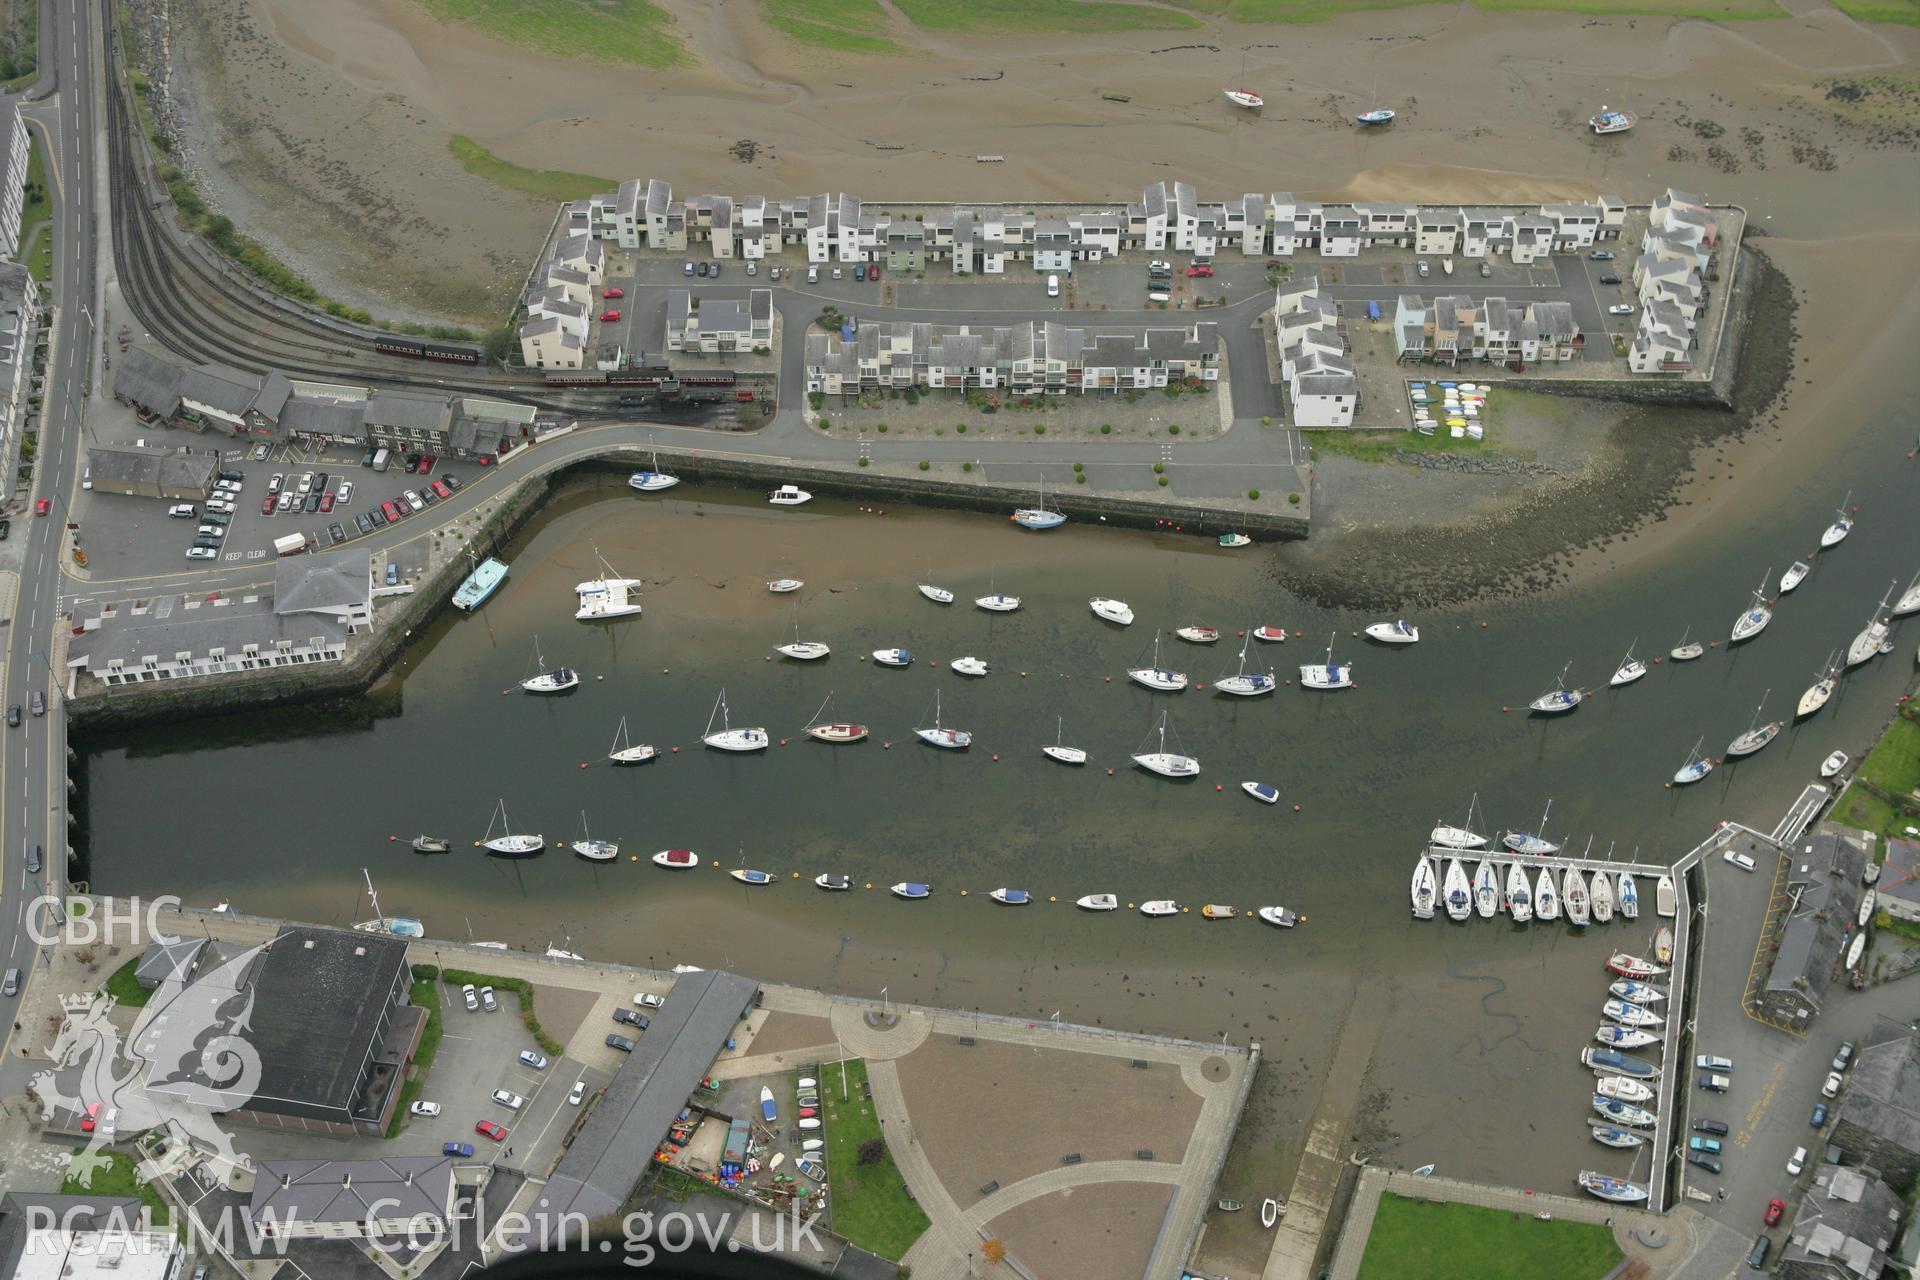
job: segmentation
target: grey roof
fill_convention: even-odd
[[[1872,1280],[1881,1274],[1887,1253],[1899,1231],[1904,1208],[1901,1198],[1875,1175],[1834,1164],[1823,1164],[1817,1169],[1813,1184],[1798,1208],[1779,1265],[1784,1272],[1792,1262],[1832,1275]]]
[[[252,407],[252,411],[272,421],[278,422],[287,403],[293,394],[292,385],[286,377],[277,371],[271,371],[263,379],[257,396]]]
[[[1541,332],[1550,334],[1559,340],[1569,340],[1579,333],[1574,318],[1571,303],[1561,300],[1531,303],[1528,309],[1529,318],[1536,322]]]
[[[351,1108],[368,1058],[375,1049],[388,994],[406,963],[406,944],[397,938],[348,930],[293,926],[283,928],[270,945],[255,976],[249,1038],[262,1063],[254,1106],[271,1099]]]
[[[1910,839],[1890,838],[1886,844],[1886,856],[1881,865],[1877,885],[1878,897],[1893,897],[1920,902],[1920,843]]]
[[[169,978],[184,981],[192,974],[202,950],[207,944],[207,938],[176,937],[170,942],[154,941],[150,943],[136,967],[136,979],[144,986],[155,986]]]
[[[30,1244],[36,1249],[36,1257],[46,1264],[55,1262],[46,1247],[45,1229],[36,1225],[50,1220],[68,1225],[74,1232],[138,1230],[142,1203],[138,1198],[83,1195],[70,1196],[19,1190],[0,1194],[0,1274],[14,1276],[22,1270],[20,1263]]]
[[[454,1160],[446,1155],[410,1156],[397,1155],[368,1160],[303,1159],[261,1162],[257,1167],[249,1212],[257,1222],[269,1215],[279,1223],[352,1223],[425,1217],[444,1219],[452,1202],[455,1182]]]
[[[1867,854],[1864,845],[1845,828],[1826,822],[1786,853],[1792,861],[1788,880],[1805,886],[1781,936],[1765,985],[1768,991],[1802,990],[1817,1003],[1832,979],[1849,941],[1862,890],[1861,875]]]
[[[771,289],[756,289],[749,294],[749,305],[752,317],[756,321],[771,322],[772,316]]]
[[[450,422],[451,406],[447,397],[395,391],[378,391],[366,403],[364,418],[369,427],[375,426],[428,431],[444,431]]]
[[[1355,394],[1356,380],[1352,374],[1331,372],[1312,372],[1299,375],[1296,379],[1297,395],[1342,396]]]
[[[278,424],[283,433],[344,438],[365,438],[364,401],[344,401],[296,396],[288,402],[280,416]]]
[[[280,559],[276,565],[275,610],[280,615],[371,605],[371,563],[364,551],[339,550],[333,552]]]
[[[163,416],[170,416],[178,409],[180,401],[180,384],[184,371],[181,367],[163,359],[140,347],[134,347],[121,354],[114,372],[114,391],[116,395]]]
[[[587,273],[581,269],[561,264],[557,261],[549,264],[546,273],[546,279],[549,284],[559,281],[561,288],[566,284],[588,285],[590,281]]]
[[[654,1150],[705,1075],[759,989],[752,980],[724,971],[705,971],[679,976],[666,1002],[633,1053],[627,1055],[550,1178],[546,1190],[549,1229],[558,1225],[558,1215],[575,1211],[590,1220],[616,1212],[651,1161]]]
[[[1920,1154],[1920,1035],[1901,1022],[1882,1017],[1855,1056],[1849,1085],[1841,1099],[1835,1123],[1854,1123],[1904,1152]]]
[[[235,418],[242,417],[254,403],[261,389],[261,378],[215,364],[207,364],[184,369],[179,386],[182,398]]]
[[[645,213],[650,218],[664,216],[671,201],[671,184],[657,179],[650,179],[647,183],[645,199]]]
[[[197,489],[203,492],[210,487],[218,464],[212,456],[199,452],[178,453],[165,450],[105,446],[88,449],[88,465],[96,480],[151,484],[178,490]]]
[[[746,310],[739,301],[723,299],[707,299],[702,304],[696,317],[698,332],[702,335],[733,334],[745,334],[750,328]]]

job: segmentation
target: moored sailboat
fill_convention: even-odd
[[[1335,690],[1353,687],[1351,663],[1344,664],[1336,663],[1332,656],[1334,637],[1331,635],[1325,661],[1321,664],[1304,664],[1300,667],[1301,685],[1305,688],[1323,690]]]
[[[1415,918],[1424,920],[1433,918],[1437,889],[1432,862],[1425,855],[1418,857],[1411,877],[1410,892],[1412,911]]]
[[[725,687],[720,691],[702,738],[704,744],[718,750],[737,753],[765,750],[771,742],[764,727],[745,727],[733,730],[730,725],[730,712],[727,702]],[[720,719],[722,727],[718,732],[712,728],[716,717]]]
[[[1585,696],[1584,691],[1566,686],[1566,679],[1571,666],[1570,661],[1543,693],[1529,704],[1531,711],[1544,715],[1555,715],[1569,712],[1577,707]]]
[[[1152,660],[1150,665],[1133,668],[1127,671],[1129,679],[1143,686],[1157,691],[1176,692],[1184,690],[1190,681],[1187,673],[1174,671],[1160,665],[1160,634],[1156,632],[1151,646]]]
[[[1697,741],[1686,762],[1673,776],[1672,781],[1674,785],[1686,785],[1697,782],[1706,777],[1715,766],[1714,761],[1701,755],[1700,748],[1704,741],[1703,737]]]
[[[538,672],[522,680],[519,685],[524,691],[535,694],[555,694],[569,691],[579,685],[580,677],[573,669],[563,666],[550,672],[546,669],[537,636],[534,643],[534,663],[538,668]]]
[[[1457,827],[1440,823],[1430,831],[1429,841],[1432,845],[1452,848],[1473,849],[1484,847],[1488,842],[1486,837],[1474,832],[1471,828],[1473,809],[1478,797],[1476,792],[1471,799],[1465,825]]]
[[[1765,591],[1771,572],[1770,567],[1760,585],[1753,593],[1749,606],[1736,620],[1730,634],[1730,643],[1740,643],[1759,635],[1771,621],[1772,609],[1765,597]]]
[[[937,689],[934,701],[932,725],[915,727],[914,734],[923,742],[934,747],[947,750],[963,750],[971,746],[972,736],[969,732],[944,727],[941,722],[940,694]]]
[[[1814,714],[1829,701],[1837,685],[1837,677],[1840,671],[1834,654],[1830,653],[1826,664],[1818,674],[1817,681],[1802,694],[1797,704],[1795,715],[1796,720]]]
[[[1543,866],[1539,871],[1535,881],[1534,908],[1537,918],[1543,921],[1552,921],[1558,919],[1560,912],[1558,891],[1555,886],[1551,869]]]
[[[1690,661],[1702,657],[1706,648],[1699,642],[1689,642],[1690,628],[1684,629],[1682,639],[1669,653],[1670,658],[1678,662]]]
[[[1247,673],[1246,668],[1250,640],[1244,640],[1238,655],[1239,663],[1234,674],[1217,678],[1213,687],[1216,692],[1232,696],[1249,697],[1273,692],[1278,687],[1274,671]]]
[[[1063,513],[1047,506],[1045,497],[1043,477],[1039,482],[1039,498],[1035,507],[1016,509],[1010,518],[1013,523],[1029,530],[1042,531],[1055,528],[1065,523],[1067,518]]]
[[[658,754],[656,748],[648,744],[634,744],[629,742],[627,731],[627,718],[622,716],[608,755],[609,760],[616,765],[637,765],[653,760]]]
[[[1893,587],[1897,587],[1897,581],[1892,584],[1877,607],[1867,626],[1850,643],[1845,660],[1846,668],[1851,668],[1865,663],[1880,652],[1890,633],[1890,623],[1883,615],[1886,609]]]
[[[616,841],[591,837],[584,809],[581,813],[581,837],[571,842],[571,847],[577,855],[590,861],[611,862],[617,858],[620,844]]]
[[[1528,877],[1524,869],[1518,862],[1508,864],[1506,880],[1506,905],[1511,918],[1517,923],[1526,923],[1532,916],[1531,894],[1528,883]]]
[[[813,739],[831,744],[849,744],[864,740],[869,734],[868,725],[826,720],[823,716],[832,703],[833,695],[831,690],[803,731]]]
[[[1064,764],[1073,765],[1083,765],[1087,759],[1087,752],[1080,748],[1064,745],[1064,717],[1057,717],[1056,744],[1042,745],[1041,752],[1048,758]]]
[[[1634,682],[1644,677],[1648,672],[1647,664],[1633,657],[1633,645],[1630,645],[1623,661],[1610,678],[1610,686],[1617,688]]]
[[[1490,859],[1483,859],[1476,869],[1474,880],[1474,903],[1476,911],[1484,919],[1491,919],[1496,913],[1500,903],[1500,880],[1496,864]]]
[[[1443,900],[1450,918],[1456,921],[1465,921],[1473,910],[1470,882],[1459,858],[1448,858],[1446,865]]]
[[[1579,868],[1568,866],[1563,875],[1561,897],[1569,923],[1583,927],[1588,925],[1590,902],[1585,875]]]
[[[1501,842],[1514,852],[1529,856],[1542,856],[1558,852],[1561,846],[1545,838],[1544,834],[1552,802],[1550,798],[1543,812],[1539,833],[1508,831]]]
[[[1850,508],[1851,494],[1849,490],[1836,514],[1836,518],[1823,532],[1820,538],[1820,545],[1823,550],[1836,546],[1850,534],[1854,521]]]
[[[1180,751],[1169,752],[1166,748],[1166,737],[1170,729],[1168,712],[1162,711],[1156,730],[1150,730],[1147,740],[1131,758],[1141,768],[1164,777],[1178,779],[1195,777],[1201,772],[1198,760]],[[1157,733],[1157,744],[1154,750],[1144,750],[1148,743],[1154,743]],[[1175,733],[1176,746],[1180,745]]]
[[[497,802],[496,811],[480,844],[489,852],[505,856],[519,857],[535,854],[544,849],[544,837],[537,834],[513,834],[503,798]],[[501,835],[493,835],[496,822],[501,827]]]
[[[1727,748],[1727,756],[1731,758],[1743,757],[1758,751],[1772,741],[1782,727],[1782,722],[1770,722],[1764,725],[1758,724],[1758,717],[1764,707],[1767,694],[1763,694],[1761,702],[1757,705],[1748,730],[1732,741]]]
[[[1623,871],[1620,875],[1617,896],[1618,907],[1623,918],[1630,920],[1637,919],[1639,911],[1639,901],[1637,885],[1632,873]]]

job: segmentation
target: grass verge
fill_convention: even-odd
[[[104,990],[121,1005],[131,1007],[145,1007],[153,993],[140,985],[136,978],[136,971],[141,959],[137,956],[122,966],[109,977],[104,985]]]
[[[1489,11],[1539,11],[1605,15],[1647,15],[1720,19],[1758,19],[1784,17],[1786,12],[1770,0],[1471,0],[1475,7]],[[1183,7],[1244,22],[1318,22],[1353,11],[1403,8],[1430,3],[1435,0],[1183,0]],[[1898,8],[1902,0],[1849,0],[1869,8]]]
[[[1102,0],[896,0],[899,8],[915,25],[942,30],[995,32],[1040,31],[1093,32],[1139,29],[1189,29],[1203,25],[1197,17],[1177,10]]]
[[[412,1061],[412,1077],[403,1084],[399,1099],[385,1136],[391,1141],[406,1127],[409,1107],[423,1089],[425,1078],[433,1063],[443,1031],[439,993],[431,966],[416,966],[410,989],[410,1002],[427,1011],[427,1022]]]
[[[1543,1222],[1523,1214],[1462,1204],[1439,1204],[1387,1194],[1381,1197],[1358,1273],[1360,1280],[1398,1280],[1403,1277],[1419,1277],[1423,1280],[1532,1280],[1549,1275],[1561,1280],[1598,1280],[1618,1264],[1622,1254],[1605,1226],[1561,1221]]]
[[[1423,436],[1415,432],[1397,428],[1385,430],[1306,430],[1301,432],[1315,456],[1334,455],[1370,462],[1393,462],[1399,453],[1457,453],[1493,457],[1518,456],[1495,447],[1489,440],[1454,439],[1442,427],[1432,436]]]
[[[849,53],[900,53],[906,51],[893,40],[871,34],[874,29],[887,27],[889,18],[876,0],[759,0],[762,17],[768,26],[802,44]]]
[[[444,970],[441,975],[443,981],[450,986],[457,988],[469,983],[475,986],[492,986],[496,992],[512,992],[518,997],[521,1019],[538,1045],[551,1057],[564,1055],[565,1047],[551,1038],[544,1032],[534,1011],[534,994],[532,984],[524,979],[509,979],[459,970]]]
[[[51,219],[52,207],[45,174],[44,151],[40,136],[36,131],[29,130],[30,161],[25,183],[25,197],[19,235],[19,246],[23,251],[27,249],[37,228],[45,227],[46,231],[28,253],[27,266],[38,284],[48,286],[51,282],[55,233]]]
[[[674,20],[665,8],[648,0],[416,0],[420,7],[442,21],[461,25],[501,42],[552,56],[662,68],[693,60],[673,30]]]
[[[1831,815],[1835,821],[1859,830],[1873,832],[1884,837],[1893,825],[1897,815],[1890,805],[1855,782],[1850,785],[1835,804]]]
[[[1920,782],[1920,724],[1901,715],[1895,718],[1859,767],[1858,775],[1896,797],[1908,796]]]
[[[107,1150],[101,1153],[109,1163],[94,1172],[89,1185],[82,1186],[71,1175],[61,1184],[60,1195],[138,1198],[150,1208],[155,1227],[164,1228],[171,1222],[169,1208],[156,1189],[137,1180],[135,1161],[123,1152]],[[87,1149],[81,1146],[73,1151],[77,1157]]]
[[[1834,6],[1849,16],[1861,21],[1920,26],[1920,0],[1833,0]]]
[[[495,155],[482,145],[463,135],[453,135],[448,142],[449,148],[468,172],[504,187],[550,201],[571,201],[614,190],[618,182],[590,175],[558,170],[534,170],[520,166]]]
[[[871,1100],[866,1097],[867,1071],[863,1060],[845,1062],[846,1101],[842,1101],[840,1064],[825,1068],[821,1076],[830,1182],[833,1193],[833,1230],[854,1244],[897,1262],[929,1226],[928,1217],[909,1195],[889,1148],[876,1161],[863,1165],[858,1161],[861,1144],[883,1136]]]

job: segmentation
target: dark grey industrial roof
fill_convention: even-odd
[[[1904,1151],[1920,1153],[1920,1035],[1904,1024],[1885,1017],[1878,1019],[1864,1046],[1856,1053],[1849,1086],[1842,1097],[1836,1121],[1851,1121]]]
[[[580,1213],[590,1220],[616,1213],[652,1159],[655,1149],[706,1074],[758,989],[757,982],[725,971],[704,971],[681,976],[635,1049],[622,1064],[548,1182],[544,1209],[550,1229],[559,1225],[563,1213]]]
[[[95,447],[88,450],[88,465],[96,480],[148,483],[158,483],[169,488],[206,490],[211,484],[217,461],[210,455],[198,452],[180,453],[158,450],[119,447]]]
[[[284,433],[359,439],[365,437],[364,402],[331,400],[297,396],[287,403],[278,420],[278,425]]]
[[[709,299],[704,302],[696,315],[700,335],[739,334],[748,332],[750,328],[745,308],[738,301]]]
[[[179,387],[183,370],[178,366],[162,359],[139,347],[134,347],[121,354],[114,372],[114,393],[119,396],[163,416],[170,416],[178,409],[180,400]]]
[[[1798,846],[1787,851],[1793,865],[1789,880],[1806,885],[1783,931],[1766,982],[1768,991],[1803,990],[1816,1002],[1821,999],[1850,940],[1863,887],[1861,878],[1866,852],[1864,846],[1834,823],[1823,823]]]
[[[369,1160],[335,1161],[320,1158],[262,1162],[256,1170],[250,1213],[257,1222],[270,1215],[279,1223],[363,1222],[427,1216],[444,1221],[453,1198],[454,1160],[444,1155],[430,1156],[391,1156]]]
[[[260,393],[262,384],[260,377],[214,364],[205,364],[184,369],[178,386],[182,398],[235,418],[243,416],[255,403]]]
[[[346,930],[291,926],[282,930],[271,944],[256,975],[249,1037],[263,1064],[255,1101],[279,1100],[350,1108],[364,1067],[378,1040],[378,1025],[398,971],[405,966],[406,945],[399,939]]]
[[[367,425],[430,431],[445,430],[451,418],[451,406],[447,397],[403,392],[377,392],[367,403],[364,415]]]

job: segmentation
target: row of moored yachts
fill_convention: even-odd
[[[1411,907],[1416,919],[1432,919],[1440,906],[1454,921],[1463,921],[1476,914],[1487,920],[1504,911],[1518,924],[1537,918],[1549,922],[1564,917],[1571,925],[1607,924],[1617,915],[1628,921],[1639,918],[1640,892],[1632,872],[1593,869],[1590,873],[1575,865],[1539,866],[1536,873],[1518,860],[1502,864],[1489,856],[1480,855],[1476,869],[1470,876],[1466,868],[1475,856],[1458,850],[1435,849],[1420,855],[1411,879]],[[1656,886],[1656,906],[1661,915],[1672,916],[1675,889],[1670,875],[1661,875]]]
[[[1653,961],[1619,952],[1610,957],[1606,965],[1616,976],[1601,1010],[1605,1020],[1594,1034],[1599,1047],[1585,1047],[1580,1060],[1597,1074],[1590,1105],[1597,1119],[1590,1122],[1590,1135],[1604,1146],[1635,1151],[1648,1144],[1659,1114],[1651,1106],[1657,1099],[1661,1068],[1630,1052],[1641,1049],[1664,1050],[1663,1031],[1668,1015],[1656,1011],[1668,998],[1668,991],[1653,980],[1666,976],[1673,945],[1672,933],[1663,926],[1655,936]],[[1647,1185],[1593,1171],[1581,1171],[1576,1181],[1592,1195],[1616,1203],[1640,1203],[1649,1197]]]

